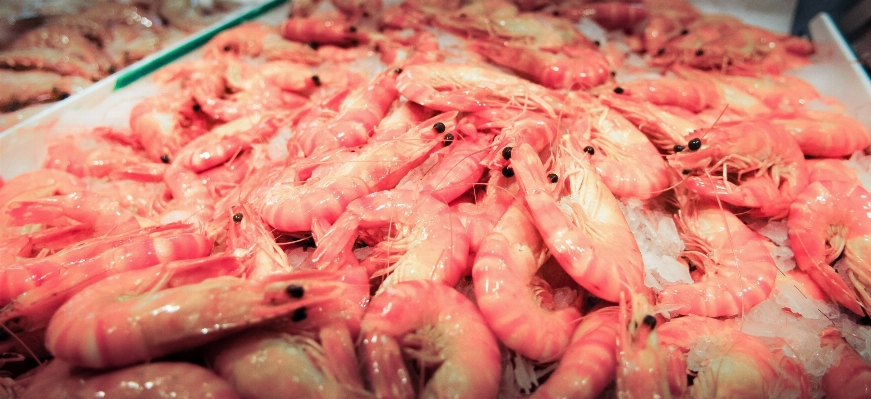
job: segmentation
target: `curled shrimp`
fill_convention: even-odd
[[[588,399],[597,398],[613,380],[616,374],[617,360],[616,336],[618,327],[618,308],[613,306],[597,310],[584,316],[573,334],[569,345],[554,371],[543,384],[535,390],[529,399],[569,398]]]
[[[832,158],[845,157],[862,150],[871,145],[871,133],[860,123],[855,119],[836,113],[830,112],[809,110],[802,114],[771,120],[776,125],[782,127],[792,135],[805,155],[813,157],[828,157]]]
[[[54,360],[42,366],[30,379],[29,385],[16,397],[23,399],[54,398],[127,397],[162,397],[229,399],[242,399],[231,385],[206,368],[191,363],[177,362],[155,362],[104,372],[78,369],[71,364],[58,360]]]
[[[187,142],[205,132],[207,127],[207,121],[203,114],[198,113],[194,110],[196,103],[191,95],[182,91],[173,92],[147,98],[139,103],[131,110],[129,123],[131,129],[145,149],[147,156],[154,161],[169,159]]]
[[[808,174],[804,156],[792,135],[768,121],[754,120],[736,123],[725,123],[713,128],[698,130],[690,136],[685,150],[668,156],[670,166],[688,175],[681,184],[704,197],[711,198],[740,207],[751,209],[751,213],[758,216],[779,218],[787,215],[791,203],[808,185]]]
[[[479,247],[472,271],[476,300],[479,308],[491,330],[504,345],[518,353],[536,362],[546,362],[558,359],[567,348],[581,314],[576,306],[557,308],[552,299],[549,284],[536,273],[547,258],[546,248],[541,236],[536,230],[529,214],[521,202],[515,200]]]
[[[604,84],[610,77],[610,65],[604,56],[600,52],[590,49],[581,48],[573,50],[572,58],[563,57],[540,50],[522,46],[495,44],[487,42],[476,42],[471,46],[474,51],[485,56],[491,61],[497,64],[511,69],[546,87],[553,89],[586,90]]]
[[[630,4],[617,1],[606,1],[598,3],[572,3],[559,7],[559,14],[576,22],[581,20],[581,18],[586,17],[591,19],[604,28],[609,30],[624,29],[630,29],[648,19],[648,13],[643,4],[637,3]]]
[[[658,105],[669,105],[684,108],[693,112],[698,112],[710,108],[717,108],[721,103],[721,95],[714,84],[705,80],[693,80],[663,77],[659,77],[655,79],[643,79],[622,83],[612,89],[616,96],[626,96],[649,102]]]
[[[547,174],[537,154],[526,143],[512,150],[511,164],[534,223],[552,254],[575,281],[592,294],[616,303],[621,293],[630,294],[649,292],[643,283],[643,264],[639,250],[617,201],[590,164],[577,153],[572,151],[565,157],[566,175],[558,178],[568,182],[568,197],[560,200],[554,198],[554,192],[558,193],[562,185],[555,185],[547,180]]]
[[[651,103],[631,98],[624,98],[616,96],[599,98],[613,110],[620,113],[623,117],[633,123],[640,131],[644,133],[661,152],[668,153],[674,152],[676,148],[681,149],[686,145],[685,136],[704,126],[697,121],[677,115]]]
[[[453,288],[432,281],[416,280],[395,284],[370,302],[362,323],[362,356],[373,389],[378,397],[412,398],[417,391],[421,397],[461,397],[494,398],[498,392],[501,367],[498,344],[474,304]],[[407,355],[415,367],[409,370],[404,359]]]
[[[854,182],[834,181],[820,181],[810,184],[792,203],[787,221],[790,242],[798,266],[834,300],[858,315],[863,315],[871,305],[871,293],[868,289],[871,284],[866,252],[871,248],[868,244],[868,237],[871,232],[871,219],[867,216],[871,206],[871,194]],[[830,266],[843,255],[843,278]]]
[[[46,347],[58,358],[80,366],[96,368],[126,365],[147,360],[214,341],[242,328],[267,320],[288,316],[293,320],[305,320],[307,306],[326,301],[342,289],[335,274],[316,272],[304,272],[276,275],[260,281],[245,280],[231,276],[242,267],[233,257],[222,256],[193,261],[170,263],[109,277],[100,284],[91,285],[68,300],[52,318],[46,331]]]

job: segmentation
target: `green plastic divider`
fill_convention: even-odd
[[[270,0],[263,4],[252,8],[243,14],[217,25],[195,34],[181,45],[171,51],[164,53],[147,63],[134,67],[129,70],[122,73],[117,79],[114,86],[113,91],[120,89],[153,72],[171,62],[201,46],[213,37],[222,31],[258,17],[263,14],[290,0]]]

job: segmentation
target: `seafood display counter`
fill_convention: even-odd
[[[173,50],[155,54],[0,134],[0,398],[102,397],[154,390],[178,397],[539,397],[693,397],[838,398],[871,395],[871,264],[867,264],[871,229],[871,111],[871,83],[829,17],[823,13],[810,22],[811,40],[786,35],[790,2],[723,3],[711,1],[572,2],[487,0],[467,1],[268,1],[198,33]]]

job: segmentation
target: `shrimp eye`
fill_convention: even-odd
[[[554,10],[551,15],[555,17],[560,15],[560,12],[558,10]]]
[[[317,50],[319,48],[319,44],[316,42],[312,42],[308,43],[309,47],[315,50]]]
[[[503,149],[501,154],[503,158],[503,159],[508,160],[511,158],[513,147],[508,146]]]
[[[611,77],[615,77],[616,75],[616,71],[610,71],[610,75]]]
[[[680,35],[686,35],[690,32],[686,29],[683,29],[680,33]]]
[[[321,86],[322,83],[318,75],[313,75],[311,78],[315,86]]]
[[[297,309],[292,313],[291,317],[291,321],[295,322],[299,322],[305,320],[307,317],[307,309],[306,307],[302,307]]]
[[[585,152],[591,155],[594,155],[595,153],[595,149],[591,146],[587,146],[582,150]]]
[[[195,112],[200,112],[201,110],[201,106],[199,104],[195,104],[192,106],[192,110]]]
[[[358,32],[357,31],[357,27],[355,26],[350,26],[349,28],[349,32],[354,33]]]
[[[688,169],[684,169],[683,171],[682,169],[682,174],[687,175],[689,175],[691,172],[692,171]]]
[[[305,292],[304,288],[300,285],[294,284],[290,284],[292,285],[287,286],[286,291],[288,295],[289,296],[293,298],[302,298]]]
[[[693,139],[689,141],[688,146],[689,149],[693,151],[698,150],[700,149],[702,144],[700,138],[693,138]]]
[[[695,54],[696,56],[700,56],[704,55],[704,51],[702,49],[698,49],[700,50],[697,50]]]
[[[444,145],[447,146],[451,145],[451,144],[455,138],[453,134],[449,133],[444,136]]]
[[[682,145],[676,144],[674,147],[674,151],[677,152],[681,152],[686,148]]]
[[[396,68],[395,70],[394,68],[394,73],[399,74],[403,71],[402,68]]]
[[[558,179],[558,175],[554,173],[549,173],[547,176],[551,183],[557,183],[559,178]]]
[[[660,48],[659,50],[658,48],[657,55],[663,55],[666,51],[666,49],[664,48]]]
[[[225,45],[223,49],[226,52],[228,52],[232,50],[232,47],[229,45]]]
[[[657,321],[655,317],[651,315],[646,315],[643,319],[643,324],[647,325],[647,326],[652,329],[656,327]]]
[[[619,87],[615,87],[613,91],[617,94],[621,94],[624,93],[624,89],[623,88],[618,86]]]
[[[502,169],[502,175],[509,178],[513,177],[515,173],[514,172],[513,168],[507,166]]]
[[[446,125],[444,123],[440,122],[436,122],[433,126],[433,129],[438,133],[444,133],[446,129]]]
[[[236,223],[240,223],[243,219],[243,214],[241,213],[237,213],[232,216],[232,220]]]
[[[359,40],[355,39],[352,39],[348,41],[351,46],[355,46],[359,45]]]
[[[598,47],[602,46],[601,45],[600,41],[597,40],[593,42],[594,45]]]
[[[170,161],[170,159],[168,155],[166,154],[164,154],[160,156],[160,159],[163,163],[168,164]]]

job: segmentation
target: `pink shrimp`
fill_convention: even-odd
[[[173,198],[162,212],[159,218],[162,224],[177,222],[189,223],[198,226],[204,226],[212,217],[215,211],[215,199],[209,189],[198,175],[180,167],[170,167],[164,176],[165,183],[172,194]]]
[[[871,304],[871,294],[868,289],[871,284],[866,252],[870,249],[867,238],[871,231],[871,219],[867,216],[871,205],[871,194],[854,182],[834,181],[819,181],[809,185],[792,203],[787,221],[790,243],[795,255],[796,263],[831,298],[860,316]],[[830,267],[843,253],[844,277]],[[849,284],[843,279],[850,279]]]
[[[720,108],[721,100],[720,93],[712,83],[702,80],[694,80],[660,77],[655,79],[636,80],[620,84],[612,89],[615,94],[626,96],[650,102],[656,105],[668,105],[681,107],[693,112],[697,112],[710,108]]]
[[[508,161],[511,149],[523,143],[527,143],[536,151],[541,151],[553,145],[558,133],[557,125],[554,120],[536,112],[506,110],[489,110],[471,114],[465,117],[464,121],[472,124],[479,130],[499,132],[494,139],[489,152],[483,162],[490,170],[500,170],[508,165]]]
[[[147,98],[132,108],[129,121],[131,129],[145,148],[147,155],[154,161],[172,158],[172,155],[188,141],[206,131],[207,121],[203,115],[196,112],[194,99],[188,94],[180,91],[173,92]]]
[[[555,115],[555,104],[560,103],[557,95],[546,88],[517,77],[489,68],[459,64],[436,63],[406,66],[397,78],[397,88],[400,94],[417,103],[436,110],[474,112],[507,105],[540,111],[551,116]]]
[[[290,316],[291,320],[305,320],[307,306],[326,301],[341,291],[343,285],[336,274],[313,271],[276,275],[262,281],[245,280],[231,276],[241,268],[233,257],[209,257],[202,260],[170,263],[109,277],[100,284],[91,285],[68,300],[51,319],[46,332],[46,347],[58,358],[80,366],[96,368],[126,365],[147,360],[214,341],[240,329],[274,318]]]
[[[487,57],[491,61],[497,64],[511,69],[523,75],[530,77],[535,82],[552,89],[586,90],[604,83],[610,78],[610,65],[600,52],[590,49],[575,49],[571,58],[560,56],[540,50],[523,46],[509,46],[484,42],[476,42],[471,45],[472,50]]]
[[[615,96],[600,97],[600,99],[605,104],[631,122],[649,138],[651,142],[662,152],[671,153],[678,149],[684,148],[686,136],[703,127],[695,118],[691,119],[682,117],[649,102],[631,98],[626,98]]]
[[[331,0],[331,4],[337,9],[345,15],[351,18],[367,17],[376,15],[380,13],[382,6],[382,0]]]
[[[618,198],[629,197],[644,199],[655,197],[668,188],[668,167],[651,141],[629,121],[613,109],[605,108],[600,112],[595,111],[591,116],[592,129],[586,132],[578,131],[572,133],[589,141],[590,149],[583,149],[591,154],[590,162],[598,172],[608,189]]]
[[[427,172],[414,188],[430,195],[436,199],[447,204],[469,191],[484,176],[485,166],[481,163],[488,154],[488,147],[494,138],[490,135],[475,133],[463,133],[463,140],[458,140],[447,148],[447,151],[434,167]]]
[[[827,398],[836,399],[856,399],[867,397],[871,392],[871,366],[846,342],[837,329],[829,327],[820,334],[821,346],[829,346],[835,348],[840,348],[840,360],[838,364],[830,367],[822,377],[822,388]]]
[[[648,19],[648,13],[643,4],[637,3],[625,3],[617,1],[607,1],[598,3],[572,3],[559,8],[559,14],[568,18],[576,22],[585,17],[590,18],[604,28],[610,30],[625,29],[629,29]]]
[[[273,26],[257,22],[248,22],[221,32],[213,38],[206,44],[203,57],[207,59],[219,59],[232,56],[262,57],[268,61],[281,60],[300,62],[311,65],[319,64],[322,60],[315,50],[306,44],[286,40],[282,36],[280,30]]]
[[[622,292],[629,295],[637,293],[646,294],[648,290],[643,283],[643,265],[640,252],[617,201],[581,153],[572,151],[563,157],[567,175],[558,178],[568,183],[556,185],[545,180],[547,174],[537,154],[528,145],[524,144],[512,150],[511,164],[535,225],[553,255],[574,280],[592,294],[609,301],[616,302]],[[565,185],[568,189],[569,197],[560,201],[553,197]],[[570,216],[563,212],[559,202],[572,211]]]
[[[857,186],[861,186],[856,170],[847,165],[844,160],[838,159],[824,158],[822,159],[808,159],[806,162],[808,170],[809,183],[820,181],[824,181],[835,180],[847,182]]]
[[[714,398],[789,397],[805,399],[809,398],[810,381],[801,364],[796,360],[786,355],[782,349],[772,350],[760,339],[742,332],[731,322],[691,315],[663,323],[656,331],[662,346],[668,347],[670,362],[680,362],[687,376],[668,376],[672,380],[682,382],[679,387],[672,386],[672,392],[677,396]]]
[[[704,197],[713,198],[738,207],[750,208],[752,214],[765,217],[785,217],[793,200],[807,187],[808,179],[804,156],[792,135],[768,121],[752,120],[738,123],[724,123],[714,128],[698,130],[690,136],[685,150],[668,156],[668,161],[671,166],[687,175],[682,184]]]
[[[762,237],[748,227],[730,212],[712,203],[696,207],[685,204],[674,218],[686,247],[681,256],[688,266],[694,282],[690,284],[682,283],[664,286],[658,294],[658,304],[666,306],[672,313],[680,315],[691,314],[712,317],[732,316],[742,314],[768,297],[774,285],[777,269]]]
[[[22,231],[18,228],[11,227],[9,222],[11,217],[8,213],[10,205],[23,200],[31,200],[58,195],[65,195],[86,189],[86,183],[78,177],[67,172],[50,169],[41,169],[33,171],[22,173],[4,183],[0,190],[0,240],[21,235]]]
[[[393,140],[371,141],[361,149],[357,157],[333,170],[327,175],[314,182],[301,185],[284,183],[262,188],[264,192],[257,202],[256,208],[267,223],[281,231],[294,232],[311,230],[313,218],[323,219],[328,223],[334,223],[350,202],[369,193],[394,187],[409,170],[423,162],[427,156],[441,141],[439,134],[434,127],[437,123],[445,128],[442,132],[450,132],[455,129],[457,113],[452,112],[438,115],[420,124]]]
[[[192,233],[184,233],[170,230],[165,233],[159,233],[135,238],[117,239],[110,241],[115,246],[92,256],[82,251],[72,250],[67,254],[35,260],[19,266],[8,267],[3,274],[3,278],[10,289],[9,296],[15,298],[0,314],[0,321],[10,324],[17,330],[32,331],[45,327],[49,319],[60,306],[68,299],[92,284],[108,276],[120,274],[126,271],[146,268],[158,264],[171,261],[198,258],[208,255],[213,245],[203,235]]]
[[[122,234],[141,228],[140,224],[135,214],[121,205],[117,200],[92,193],[88,191],[80,191],[61,196],[51,197],[28,201],[21,201],[10,204],[8,213],[11,217],[11,224],[19,226],[36,223],[51,223],[59,218],[64,217],[83,223],[92,229],[96,237],[111,234]]]
[[[382,73],[373,80],[371,84],[354,91],[346,97],[336,116],[331,120],[323,125],[319,124],[307,126],[297,131],[295,139],[306,156],[316,153],[344,147],[355,147],[366,143],[373,134],[373,129],[385,116],[390,107],[398,97],[398,93],[395,88],[396,72],[388,70]]]
[[[818,157],[829,157],[833,158],[849,156],[855,152],[863,150],[871,144],[871,133],[860,123],[854,119],[837,113],[811,110],[803,114],[789,116],[784,118],[773,119],[772,123],[783,128],[791,134],[796,140],[803,153],[807,156]]]
[[[280,29],[284,38],[288,40],[308,43],[310,42],[322,44],[333,44],[345,46],[354,46],[367,43],[369,40],[368,34],[364,32],[356,26],[336,19],[325,19],[318,17],[306,17],[302,18],[290,18],[282,22]]]
[[[627,398],[655,397],[662,398],[681,397],[677,392],[684,388],[685,381],[672,379],[674,375],[684,373],[684,365],[676,363],[660,345],[656,328],[659,321],[654,315],[650,314],[651,308],[644,298],[633,296],[629,304],[622,296],[619,304],[616,343],[616,385],[618,397]]]
[[[375,394],[380,397],[413,398],[417,391],[421,397],[461,397],[494,398],[498,392],[501,368],[498,344],[474,304],[454,289],[439,283],[422,280],[416,280],[396,284],[370,302],[362,323],[362,357]],[[405,355],[418,366],[410,370],[406,367]],[[418,376],[414,369],[420,370]]]
[[[557,308],[551,297],[551,288],[547,281],[537,275],[537,271],[547,258],[546,248],[541,236],[535,229],[531,218],[520,201],[514,201],[478,249],[472,272],[477,304],[490,329],[505,346],[536,362],[549,362],[560,358],[566,350],[581,314],[576,303],[569,307]]]
[[[586,399],[597,398],[613,379],[616,373],[617,359],[616,337],[618,326],[618,307],[606,307],[598,310],[584,316],[575,330],[569,345],[553,373],[548,377],[547,381],[537,388],[529,399],[569,398]]]
[[[47,154],[42,166],[46,168],[64,170],[81,177],[94,177],[101,178],[109,176],[114,172],[119,171],[132,166],[150,162],[143,154],[130,146],[124,145],[107,139],[99,134],[91,134],[66,135],[52,139],[47,145]]]
[[[427,279],[441,282],[449,286],[455,286],[465,270],[468,253],[468,240],[461,223],[446,204],[429,195],[403,190],[390,190],[373,193],[352,201],[321,242],[312,259],[317,263],[322,257],[333,258],[337,249],[346,248],[342,243],[353,242],[357,229],[378,229],[391,225],[391,238],[376,245],[372,253],[362,263],[374,278],[390,272],[379,288],[379,293],[399,282],[420,279]]]

